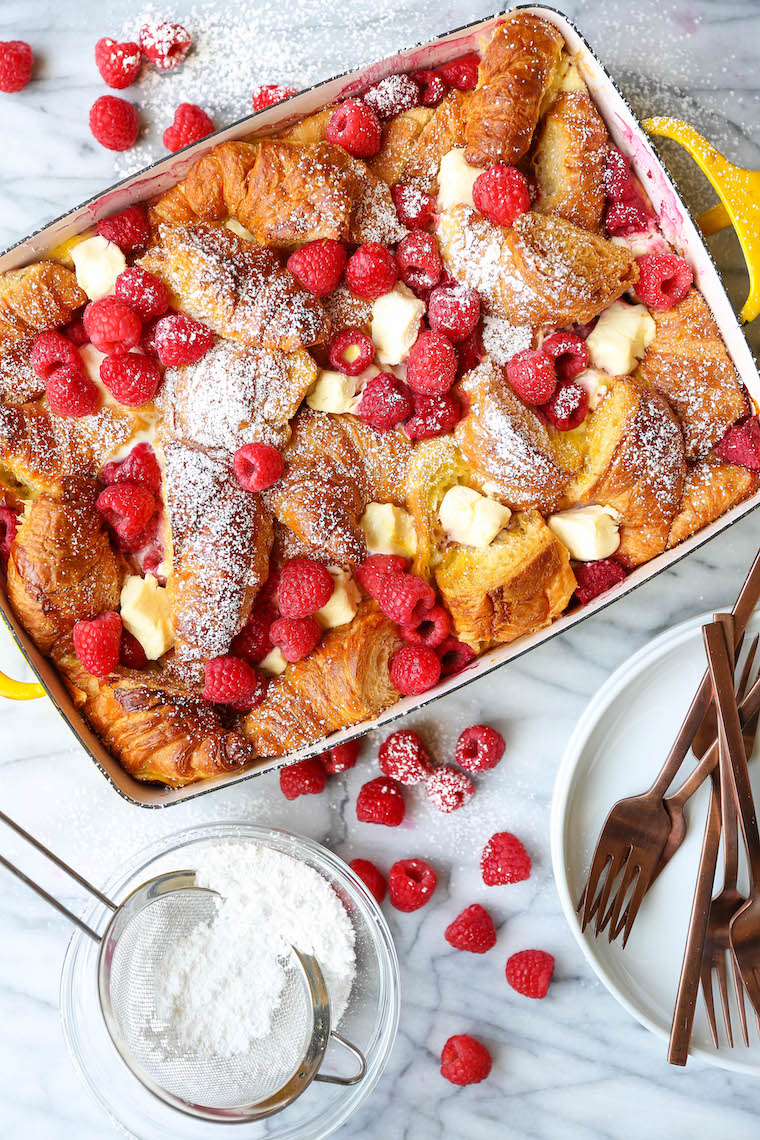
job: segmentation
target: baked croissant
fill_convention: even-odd
[[[447,490],[457,484],[469,482],[471,472],[452,436],[441,436],[418,442],[413,451],[407,474],[407,506],[414,519],[417,536],[417,548],[413,568],[414,573],[428,576],[436,554],[446,537],[442,530],[439,519],[439,508]]]
[[[728,510],[748,498],[760,488],[760,474],[742,467],[722,461],[719,457],[712,455],[699,461],[687,471],[680,508],[672,523],[668,539],[668,547],[673,547],[694,533],[712,522]]]
[[[390,186],[400,181],[405,167],[422,132],[435,113],[431,108],[416,107],[395,116],[383,125],[382,138],[380,149],[376,155],[367,160],[367,165],[374,175]]]
[[[681,422],[686,442],[686,453],[689,458],[704,456],[715,446],[735,421],[749,414],[750,407],[713,318],[702,295],[692,288],[684,300],[668,311],[652,311],[656,326],[656,334],[639,367],[638,375],[671,402]]]
[[[318,647],[309,657],[289,666],[283,674],[270,682],[264,701],[243,719],[243,730],[252,743],[255,754],[264,757],[280,755],[292,749],[307,745],[334,731],[374,717],[397,700],[399,695],[388,677],[390,660],[403,643],[397,626],[383,615],[373,601],[365,601],[350,624],[329,630]]]
[[[159,244],[150,248],[140,262],[142,267],[158,276],[169,288],[175,304],[222,336],[285,352],[290,352],[326,341],[329,334],[329,323],[320,301],[304,288],[282,264],[276,251],[254,246],[224,227],[200,223],[181,225],[159,225],[158,231]]]
[[[44,395],[45,384],[31,366],[30,355],[33,343],[31,340],[22,340],[8,346],[0,356],[0,402],[11,405],[19,405],[27,403]]]
[[[415,187],[427,194],[437,194],[440,159],[451,150],[465,147],[465,117],[468,95],[453,89],[448,92],[418,136],[397,180]]]
[[[52,261],[42,261],[24,268],[7,272],[0,277],[0,354],[6,352],[10,346],[39,332],[57,327],[68,322],[76,310],[87,302],[87,296],[78,285],[75,275],[68,269]]]
[[[605,206],[604,176],[609,142],[606,127],[588,94],[581,92],[566,92],[558,97],[545,115],[532,158],[532,164],[540,192],[536,208],[541,213],[559,216],[584,229],[597,233],[601,230]]]
[[[479,69],[478,85],[468,102],[466,123],[467,161],[473,165],[485,167],[499,162],[514,164],[527,152],[543,107],[552,93],[564,47],[564,40],[560,30],[543,19],[521,12],[508,18],[495,32],[483,55]]]

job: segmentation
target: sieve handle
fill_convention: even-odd
[[[361,1081],[366,1072],[366,1059],[359,1049],[335,1031],[331,1030],[329,1036],[351,1053],[359,1063],[359,1070],[354,1076],[347,1077],[319,1073],[314,1077],[314,1081],[345,1086],[353,1085]]]

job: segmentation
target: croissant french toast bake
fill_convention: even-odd
[[[653,209],[588,91],[581,66],[554,25],[522,10],[500,21],[489,43],[438,68],[395,75],[278,131],[212,146],[168,192],[104,219],[33,264],[0,277],[0,564],[11,609],[40,651],[53,661],[83,718],[127,771],[139,780],[178,787],[282,755],[374,717],[403,697],[427,692],[482,653],[536,632],[711,522],[760,489],[760,425],[687,260],[662,235]]]

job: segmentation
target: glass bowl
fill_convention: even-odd
[[[344,1123],[368,1097],[383,1072],[397,1032],[399,1012],[399,974],[396,954],[386,921],[366,887],[336,855],[307,838],[278,829],[245,824],[222,823],[192,828],[170,835],[143,850],[102,887],[103,893],[119,904],[140,883],[166,870],[194,869],[193,851],[201,845],[222,840],[249,840],[264,844],[309,864],[334,886],[347,910],[356,934],[356,975],[348,1006],[337,1029],[363,1052],[368,1066],[364,1079],[352,1087],[313,1083],[293,1104],[275,1116],[258,1122],[234,1124],[234,1135],[242,1140],[323,1140]],[[118,1127],[140,1140],[208,1140],[231,1126],[195,1119],[167,1106],[146,1089],[124,1065],[110,1039],[100,1009],[97,990],[98,944],[78,929],[70,940],[63,966],[60,1001],[63,1030],[69,1054],[90,1093]],[[107,919],[107,908],[95,901],[82,917],[92,927],[103,930]],[[331,1044],[325,1057],[324,1071],[341,1071],[342,1050]]]

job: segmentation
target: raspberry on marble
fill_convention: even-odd
[[[136,142],[139,132],[139,121],[136,109],[133,104],[117,96],[104,95],[96,99],[89,112],[89,124],[92,135],[104,148],[118,152],[129,150]]]

